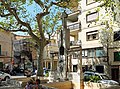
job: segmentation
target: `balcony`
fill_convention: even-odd
[[[78,41],[70,41],[70,46],[78,46]]]
[[[81,23],[80,23],[76,22],[78,23],[74,23],[72,24],[67,26],[68,29],[70,29],[70,31],[76,30],[80,30],[81,28]]]
[[[68,13],[68,18],[66,19],[70,22],[77,22],[78,20],[78,16],[81,12],[78,10],[73,12],[69,14]]]

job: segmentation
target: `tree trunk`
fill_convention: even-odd
[[[43,53],[45,45],[44,47],[43,43],[45,42],[41,42],[38,46],[37,51],[37,76],[35,77],[41,77],[39,76],[43,77]]]

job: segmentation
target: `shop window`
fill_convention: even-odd
[[[92,22],[98,21],[97,20],[99,15],[98,12],[92,12],[94,13],[87,14],[86,17],[86,21],[87,23]]]
[[[96,2],[95,0],[86,0],[86,4],[88,5]]]
[[[120,52],[114,52],[114,61],[120,61]]]
[[[86,40],[89,41],[94,40],[98,40],[99,36],[98,38],[98,31],[90,31],[92,32],[87,32],[86,35]]]

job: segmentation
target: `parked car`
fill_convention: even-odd
[[[111,85],[119,85],[119,83],[115,81],[110,79],[106,74],[96,72],[86,71],[84,73],[84,80],[85,82],[88,81],[101,83]]]
[[[32,77],[32,71],[28,69],[27,68],[24,72],[24,76],[30,77],[31,75]]]
[[[11,78],[11,75],[7,73],[0,71],[0,79],[5,81]]]

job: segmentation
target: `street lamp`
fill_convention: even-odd
[[[82,43],[80,39],[77,43],[77,44],[80,48],[80,53],[79,62],[78,66],[79,64],[80,76],[80,89],[84,89],[84,80],[82,67]]]

